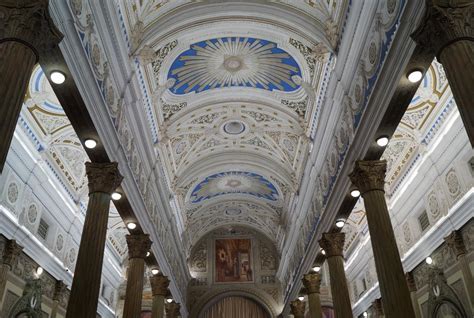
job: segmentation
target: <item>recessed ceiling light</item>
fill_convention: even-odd
[[[168,298],[166,301],[169,303],[170,303],[174,300],[172,298]]]
[[[376,143],[379,145],[377,146],[383,147],[387,146],[389,142],[389,138],[386,136],[381,136],[383,137],[379,137],[376,141]]]
[[[151,270],[151,271],[153,275],[157,275],[159,272],[159,270],[155,268]]]
[[[59,71],[53,71],[52,73],[51,71],[50,77],[51,81],[56,84],[62,84],[64,83],[66,78],[64,74],[65,73],[63,73]]]
[[[364,312],[363,315],[363,317],[368,317],[368,313],[366,312]]]
[[[149,257],[151,254],[149,251],[146,253],[146,257]]]
[[[360,196],[360,191],[356,189],[354,191],[353,189],[350,193],[352,197],[356,198]]]
[[[43,268],[39,266],[39,267],[36,268],[36,274],[37,276],[41,276],[44,271],[44,270]]]
[[[321,249],[321,253],[322,255],[326,255],[326,251],[323,249]]]
[[[408,76],[407,75],[409,81],[413,83],[419,82],[422,78],[423,76],[422,72],[419,70],[414,70],[409,73]]]
[[[316,266],[312,268],[314,272],[320,272],[321,268],[320,266]]]
[[[127,228],[131,230],[135,229],[137,227],[136,223],[132,222],[128,223],[127,224]]]
[[[341,219],[337,220],[335,224],[336,226],[336,227],[340,228],[344,227],[345,223],[345,220],[344,219]]]
[[[86,139],[84,142],[85,147],[89,149],[92,149],[96,147],[97,143],[94,139]]]
[[[118,192],[113,192],[111,196],[112,199],[116,201],[116,200],[120,200],[122,196],[122,194]]]
[[[429,256],[425,259],[425,262],[429,265],[431,265],[433,263],[433,259]]]
[[[304,300],[304,296],[300,296],[299,295],[298,300],[303,301]]]

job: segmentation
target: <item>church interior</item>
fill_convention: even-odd
[[[0,317],[65,318],[351,318],[455,318],[474,317],[474,0],[1,0],[0,13]]]

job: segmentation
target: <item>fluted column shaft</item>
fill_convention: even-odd
[[[406,275],[406,279],[408,287],[410,292],[410,296],[412,301],[412,304],[416,318],[422,318],[421,312],[416,293],[417,293],[417,288],[415,280],[412,273],[407,271]]]
[[[52,46],[57,45],[63,36],[55,27],[49,15],[48,6],[48,0],[36,1],[3,0],[0,4],[0,58],[0,135],[0,172],[2,172],[8,152],[32,71],[41,54]]]
[[[308,301],[310,316],[312,318],[322,318],[322,310],[320,297],[320,293],[321,275],[318,273],[308,273],[310,274],[305,274],[302,280],[307,292],[308,297]]]
[[[2,259],[2,263],[0,266],[0,304],[2,303],[3,295],[4,295],[9,272],[13,267],[16,262],[16,260],[23,248],[17,244],[15,240],[8,240],[5,245],[3,252]]]
[[[149,238],[149,234],[133,234],[126,236],[127,244],[129,252],[129,262],[127,282],[124,306],[123,318],[140,318],[141,310],[143,291],[143,286],[145,266],[145,260],[146,254],[150,249],[152,243]]]
[[[164,306],[165,297],[168,292],[168,287],[170,282],[167,277],[160,273],[150,277],[150,283],[152,291],[153,298],[152,303],[152,318],[163,318],[164,314]]]
[[[304,318],[305,310],[305,302],[298,299],[293,301],[290,304],[290,308],[291,312],[294,317],[295,318]]]
[[[66,318],[95,318],[96,314],[99,295],[106,235],[110,204],[111,194],[119,185],[122,179],[117,167],[117,163],[92,163],[88,162],[86,165],[86,173],[88,177],[89,185],[89,200],[75,269],[67,311]]]
[[[165,304],[166,318],[177,318],[180,314],[180,304],[173,301],[171,303],[167,303]]]
[[[426,2],[426,13],[423,21],[418,29],[412,36],[414,40],[428,51],[436,55],[443,66],[467,133],[472,146],[474,147],[474,107],[471,106],[474,99],[474,91],[473,87],[474,79],[474,62],[472,57],[474,56],[474,1],[467,1],[463,0],[453,1],[430,0]]]
[[[326,252],[326,256],[329,270],[331,291],[334,306],[334,310],[336,318],[344,318],[352,317],[352,310],[346,276],[345,275],[343,253],[345,234],[341,232],[342,233],[323,233],[321,240],[319,241],[320,245]]]
[[[366,211],[366,216],[370,233],[376,268],[383,304],[384,313],[388,317],[399,317],[410,318],[415,317],[412,306],[406,306],[411,300],[405,277],[388,210],[385,199],[384,187],[384,183],[386,168],[386,161],[382,161],[357,161],[355,167],[354,171],[350,176],[351,180],[361,192],[363,198]]]

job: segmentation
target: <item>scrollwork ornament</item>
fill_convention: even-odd
[[[170,283],[169,279],[160,272],[156,275],[154,275],[149,278],[153,296],[157,295],[166,296],[168,293],[168,287]]]
[[[149,234],[134,234],[130,235],[126,235],[126,239],[129,255],[129,259],[138,258],[145,258],[147,253],[150,249],[152,242],[149,238]]]
[[[305,288],[306,288],[307,294],[320,293],[321,279],[321,275],[318,273],[309,273],[304,275],[302,281]]]
[[[321,238],[319,242],[319,245],[324,249],[326,253],[326,257],[339,256],[343,256],[344,243],[345,239],[345,233],[341,232],[337,233],[323,233]]]
[[[359,190],[362,194],[369,191],[376,190],[384,191],[385,177],[387,168],[387,164],[386,160],[381,160],[365,161],[359,160],[355,162],[355,167],[353,171],[349,176],[349,177],[352,182]]]
[[[50,17],[48,8],[49,0],[30,1],[26,0],[5,0],[0,3],[0,42],[15,41],[30,47],[38,59],[41,55],[57,46],[63,37],[62,33],[59,31]]]
[[[115,191],[120,184],[123,178],[118,169],[118,162],[106,163],[96,163],[86,162],[86,172],[88,179],[89,193],[102,192],[110,194]]]
[[[426,11],[422,22],[417,30],[411,35],[414,40],[428,51],[433,53],[440,57],[440,54],[445,47],[457,41],[466,40],[474,41],[474,2],[469,0],[426,0]]]

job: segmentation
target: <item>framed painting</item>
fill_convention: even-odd
[[[216,283],[253,282],[253,275],[251,247],[251,239],[216,239],[215,244],[215,279]]]

